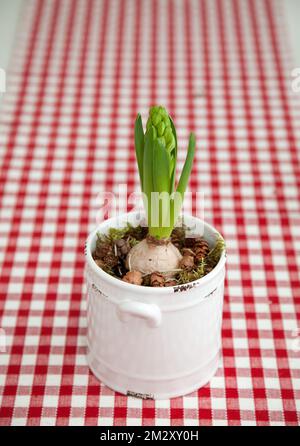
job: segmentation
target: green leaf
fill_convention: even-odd
[[[169,167],[170,162],[170,158],[168,153],[162,145],[158,139],[156,139],[153,144],[154,146],[153,155],[153,178],[154,192],[166,192],[170,193]]]
[[[153,134],[154,130],[152,126],[146,131],[145,138],[144,152],[143,163],[143,182],[142,189],[146,196],[148,201],[146,210],[148,219],[148,224],[150,227],[151,221],[151,193],[154,187],[153,180],[153,141],[154,137]]]
[[[141,116],[142,115],[138,114],[135,123],[134,132],[135,146],[136,156],[138,167],[140,179],[140,183],[143,191],[143,169],[144,147],[144,135]]]
[[[175,225],[181,209],[183,202],[184,198],[184,194],[186,190],[191,172],[192,168],[195,151],[195,145],[196,143],[195,138],[195,134],[191,133],[189,138],[189,142],[187,154],[186,158],[180,178],[177,186],[176,193],[179,193],[181,197],[181,203],[173,200],[171,202],[171,221],[173,225]]]
[[[177,157],[177,136],[175,126],[171,117],[169,117],[170,122],[171,124],[172,132],[174,136],[175,140],[175,147],[173,151],[172,152],[172,160],[173,158],[171,169],[172,169],[171,174],[171,182],[170,193],[172,194],[174,190],[175,184],[176,171]]]
[[[149,228],[150,234],[159,238],[168,237],[170,233],[170,184],[169,171],[170,157],[164,146],[160,142],[157,138],[153,142],[153,191],[154,193],[151,198],[151,224]]]
[[[195,134],[191,133],[189,138],[189,142],[187,154],[186,158],[180,178],[176,191],[180,193],[182,196],[182,200],[188,184],[188,181],[191,173],[195,151]]]
[[[174,199],[171,199],[170,210],[170,215],[171,225],[175,226],[176,222],[181,210],[183,204],[184,194],[186,190],[192,170],[195,153],[195,149],[196,143],[195,136],[192,132],[190,135],[188,149],[187,154],[183,168],[180,177],[175,194],[174,195]]]

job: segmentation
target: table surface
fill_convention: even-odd
[[[1,155],[0,284],[0,425],[239,425],[298,425],[300,416],[300,284],[299,280],[300,206],[299,96],[292,91],[290,74],[293,64],[280,2],[276,0],[223,0],[123,1],[29,0],[23,5],[8,76],[8,89],[1,108],[0,151]],[[83,247],[87,234],[95,225],[99,190],[117,191],[119,183],[127,183],[129,193],[138,188],[132,133],[133,121],[138,110],[146,117],[148,105],[161,102],[170,110],[178,129],[181,165],[189,131],[195,130],[198,149],[190,187],[205,194],[205,218],[224,234],[229,249],[222,335],[223,361],[209,385],[185,397],[159,401],[145,401],[117,394],[96,380],[86,365],[86,333]]]

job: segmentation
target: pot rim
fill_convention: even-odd
[[[92,256],[91,247],[93,241],[99,231],[100,231],[101,227],[105,225],[109,227],[113,227],[113,222],[117,217],[112,217],[112,218],[105,220],[96,227],[89,235],[86,241],[85,248],[86,261],[93,271],[93,272],[111,285],[126,290],[135,292],[140,292],[147,295],[169,295],[174,294],[174,290],[179,286],[193,284],[192,287],[198,286],[197,287],[206,285],[209,282],[218,274],[223,267],[226,261],[226,247],[224,250],[217,265],[214,268],[214,269],[203,277],[183,285],[178,285],[167,287],[149,287],[127,283],[119,279],[114,277],[107,273],[98,266],[96,264]],[[218,235],[223,236],[213,226],[194,216],[189,214],[183,214],[183,218],[192,218],[202,222],[206,228]],[[129,215],[140,214],[140,212],[129,212],[124,214],[124,216]]]

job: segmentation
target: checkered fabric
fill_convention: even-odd
[[[281,1],[275,0],[26,0],[20,18],[10,68],[7,74],[8,88],[1,110],[1,217],[0,234],[1,256],[0,321],[0,425],[297,425],[300,417],[300,286],[299,282],[300,208],[299,96],[291,88],[293,63],[288,45]],[[228,247],[228,267],[223,326],[223,362],[210,384],[185,397],[161,401],[144,401],[117,394],[99,382],[88,369],[86,361],[86,301],[83,276],[85,239],[89,231],[95,227],[98,190],[116,191],[120,183],[128,183],[128,194],[139,187],[133,144],[133,122],[138,110],[146,117],[148,106],[155,103],[165,104],[173,117],[179,132],[180,164],[183,160],[189,131],[194,130],[197,137],[197,154],[190,187],[205,193],[205,218],[224,234]]]

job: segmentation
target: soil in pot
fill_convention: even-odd
[[[96,264],[106,272],[116,278],[132,284],[151,287],[168,287],[187,283],[201,278],[208,274],[218,263],[225,247],[224,239],[219,236],[212,248],[203,237],[190,237],[188,229],[184,226],[178,226],[173,229],[170,239],[164,240],[154,240],[148,234],[148,228],[143,226],[134,227],[129,224],[122,229],[110,228],[107,235],[97,233],[97,241],[93,256]],[[146,257],[148,260],[146,265],[140,262],[141,257]],[[145,249],[150,251],[147,256],[140,255]],[[151,255],[151,250],[156,253],[156,257]]]

